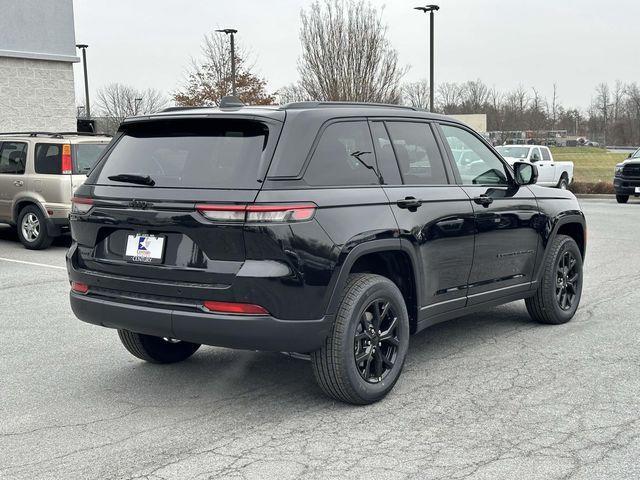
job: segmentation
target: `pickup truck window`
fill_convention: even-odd
[[[504,164],[483,142],[470,132],[461,128],[448,125],[441,125],[444,134],[453,154],[463,185],[508,185],[508,175]]]
[[[542,158],[545,161],[551,161],[552,159],[549,150],[546,148],[541,148]]]
[[[530,149],[529,147],[510,147],[498,146],[497,151],[504,157],[522,159],[527,159]]]
[[[532,161],[530,162],[536,162],[541,160],[540,151],[540,149],[538,148],[534,148],[532,151],[530,160]]]

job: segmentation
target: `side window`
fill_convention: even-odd
[[[376,149],[376,153],[380,172],[386,185],[401,185],[402,181],[393,149],[386,129],[384,123],[380,122],[370,123]]]
[[[531,157],[530,158],[531,162],[537,162],[541,160],[540,149],[538,148],[533,148],[531,153]]]
[[[386,123],[403,180],[405,184],[432,185],[447,184],[448,182],[443,161],[434,136],[429,125],[425,123],[405,122],[388,122]]]
[[[548,148],[541,148],[542,158],[542,160],[547,161],[551,161],[551,156],[549,151]]]
[[[507,185],[509,177],[505,166],[493,152],[477,137],[465,129],[448,125],[441,125],[445,137],[450,147],[463,184],[468,185]]]
[[[365,185],[379,184],[372,141],[368,125],[366,121],[354,121],[352,122],[339,122],[329,125],[323,132],[304,175],[305,182],[313,186],[332,186]]]
[[[62,148],[60,144],[37,144],[35,148],[35,158],[34,162],[35,172],[39,174],[61,174],[62,172],[61,158]]]
[[[25,172],[27,147],[27,143],[17,142],[4,142],[0,148],[0,174],[24,174]]]

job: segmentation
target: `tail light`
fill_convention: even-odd
[[[208,311],[215,313],[233,314],[256,315],[268,315],[268,311],[263,307],[258,305],[242,303],[211,301],[205,301],[202,306]]]
[[[202,204],[196,205],[196,210],[210,220],[226,222],[274,223],[287,223],[305,221],[312,219],[318,206],[313,203],[301,203],[299,204],[263,204],[241,205],[224,205]]]
[[[93,206],[93,199],[84,197],[73,197],[71,201],[72,209],[72,213],[83,214],[89,212]]]
[[[77,293],[84,294],[86,294],[89,290],[89,286],[86,284],[75,281],[71,283],[71,290]]]
[[[62,174],[72,174],[73,170],[71,152],[71,145],[65,143],[62,147],[61,166]]]

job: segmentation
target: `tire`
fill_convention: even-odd
[[[46,249],[50,246],[54,238],[48,234],[47,230],[46,219],[38,207],[34,205],[28,205],[20,211],[17,224],[17,232],[19,240],[27,249],[36,250]]]
[[[620,195],[616,194],[616,197],[617,203],[621,203],[622,204],[627,203],[629,199],[629,195]]]
[[[118,330],[118,334],[121,341],[124,346],[133,356],[151,363],[164,364],[180,362],[192,356],[199,348],[200,344],[167,339],[123,330]]]
[[[564,235],[558,235],[551,244],[549,254],[544,263],[541,280],[535,295],[525,300],[528,312],[532,319],[541,323],[554,325],[566,323],[573,318],[580,302],[583,280],[582,256],[578,246],[572,238]],[[560,272],[566,267],[569,271]]]
[[[360,405],[370,404],[380,400],[393,388],[401,373],[408,348],[410,331],[407,309],[403,296],[397,286],[390,280],[382,276],[371,274],[354,274],[350,276],[344,289],[333,327],[322,348],[310,354],[314,375],[319,386],[327,395],[343,402]],[[377,321],[376,310],[381,319]],[[363,358],[359,363],[356,356]]]
[[[567,175],[564,172],[561,177],[557,186],[557,188],[564,190],[566,190],[567,189],[569,184]]]

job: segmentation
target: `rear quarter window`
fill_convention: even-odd
[[[36,144],[35,150],[34,165],[35,172],[38,174],[54,174],[58,175],[62,174],[62,144]]]
[[[305,182],[312,186],[339,186],[380,184],[377,176],[373,144],[367,122],[363,121],[334,122],[324,129],[313,153],[308,166],[304,175]]]
[[[147,176],[154,180],[156,187],[258,189],[263,178],[261,164],[270,136],[269,126],[261,121],[246,119],[180,119],[176,120],[158,120],[125,126],[119,138],[100,166],[90,176],[87,182],[104,185],[126,185],[124,183],[112,180],[108,177],[125,174]]]
[[[74,174],[86,174],[93,168],[100,156],[108,144],[106,143],[81,143],[73,146],[73,164]]]

